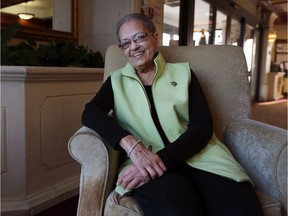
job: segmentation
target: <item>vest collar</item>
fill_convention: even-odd
[[[161,76],[162,72],[163,73],[166,63],[161,53],[159,51],[156,56],[154,60],[154,63],[156,67],[156,73],[154,79],[155,81],[155,78]],[[137,79],[139,82],[140,80],[138,76],[134,67],[128,62],[125,66],[123,70],[122,69],[122,74],[125,76],[131,77]]]

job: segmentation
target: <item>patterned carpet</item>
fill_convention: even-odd
[[[252,105],[251,114],[251,118],[268,124],[282,128],[287,130],[287,113],[288,103],[287,96],[286,98],[277,100],[275,101],[264,102],[254,103]]]

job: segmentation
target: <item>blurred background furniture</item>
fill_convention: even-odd
[[[271,73],[267,73],[268,81],[268,93],[267,100],[276,100],[280,99],[284,97],[283,92],[284,94],[285,82],[285,73],[283,72],[269,72]]]
[[[242,48],[233,46],[220,46],[209,45],[198,47],[158,47],[167,62],[189,62],[192,69],[196,74],[201,84],[208,101],[212,114],[214,122],[215,133],[227,146],[241,165],[245,168],[254,182],[265,216],[274,216],[286,214],[287,208],[287,147],[286,130],[255,121],[250,119],[250,111],[251,107],[250,100],[248,75],[246,62]],[[120,197],[113,191],[117,174],[117,168],[121,157],[120,152],[113,151],[96,132],[86,127],[83,127],[71,137],[68,146],[70,154],[82,165],[81,173],[78,209],[78,215],[118,215],[141,215],[136,201],[131,197]],[[106,54],[104,79],[106,79],[110,72],[125,65],[126,61],[121,51],[116,45],[112,45],[107,50]]]

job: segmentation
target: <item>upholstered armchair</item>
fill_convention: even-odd
[[[265,216],[273,216],[284,215],[287,211],[287,131],[279,128],[255,121],[250,119],[250,100],[248,74],[245,57],[241,47],[231,46],[218,46],[209,45],[196,47],[158,47],[167,62],[189,62],[192,69],[198,77],[208,101],[214,122],[215,133],[229,148],[237,160],[247,171],[254,182]],[[121,153],[111,149],[96,132],[86,127],[83,127],[71,137],[69,144],[69,151],[73,158],[81,164],[80,186],[79,193],[78,215],[85,216],[108,215],[106,216],[142,215],[136,202],[133,198],[128,196],[120,197],[114,190],[117,173],[117,168],[121,159]],[[110,72],[123,66],[126,62],[121,50],[115,44],[107,49],[105,61],[105,70],[104,79],[106,79]]]

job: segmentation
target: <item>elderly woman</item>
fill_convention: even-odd
[[[226,147],[214,136],[212,121],[207,102],[196,76],[190,69],[188,63],[166,63],[161,53],[157,52],[159,38],[154,25],[147,16],[140,14],[129,14],[121,19],[117,24],[117,34],[119,45],[128,61],[125,67],[113,72],[93,99],[86,105],[82,120],[83,125],[91,128],[98,132],[114,149],[123,149],[127,155],[127,159],[122,166],[115,191],[124,196],[132,196],[137,200],[144,215],[151,216],[200,216],[204,215],[215,216],[257,216],[262,214],[251,180],[243,169],[234,159]],[[113,110],[114,118],[109,118],[108,113]]]

